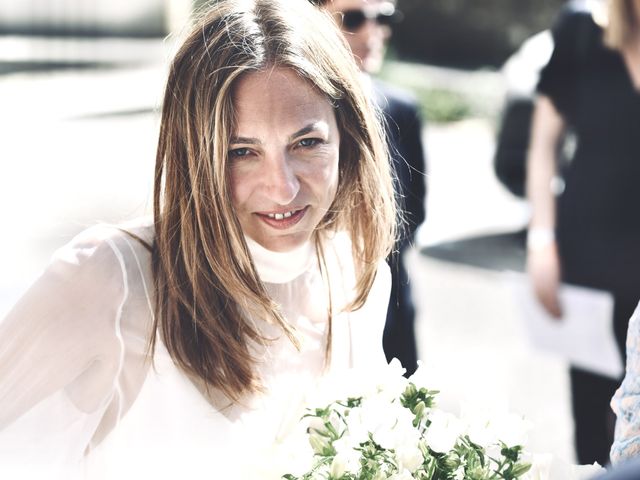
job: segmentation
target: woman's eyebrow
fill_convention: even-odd
[[[292,140],[296,138],[307,134],[314,131],[319,131],[323,133],[328,132],[328,126],[326,122],[322,121],[317,121],[307,125],[290,135],[289,139]],[[262,143],[259,139],[251,137],[239,137],[233,136],[230,141],[231,144],[248,144],[259,145]]]
[[[232,137],[230,141],[231,144],[250,144],[257,145],[262,144],[260,140],[256,138],[246,137]]]
[[[323,121],[318,121],[309,124],[294,133],[290,136],[290,140],[292,140],[303,135],[305,135],[313,131],[320,131],[324,133],[328,132],[328,125]]]

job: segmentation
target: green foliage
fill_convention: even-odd
[[[456,92],[443,89],[428,89],[414,89],[422,110],[429,121],[437,123],[444,123],[458,121],[470,116],[472,112],[471,106],[464,96]]]
[[[428,123],[448,123],[478,116],[482,117],[493,114],[486,104],[486,99],[477,97],[483,94],[468,87],[468,83],[462,83],[459,79],[462,72],[458,71],[449,74],[459,81],[448,82],[440,75],[437,79],[433,78],[434,71],[432,67],[394,61],[386,61],[378,77],[388,83],[409,91],[415,96],[424,117]],[[486,90],[487,86],[483,84],[481,90]]]

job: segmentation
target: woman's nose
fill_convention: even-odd
[[[300,189],[300,184],[291,158],[285,153],[271,156],[265,164],[265,166],[262,170],[265,192],[268,198],[272,201],[281,205],[287,205],[293,202],[297,195]]]

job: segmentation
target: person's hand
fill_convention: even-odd
[[[536,297],[551,316],[559,320],[562,316],[562,311],[558,296],[560,281],[560,263],[556,244],[554,240],[547,245],[528,250],[527,257],[527,268]]]

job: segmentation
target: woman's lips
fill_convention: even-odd
[[[254,213],[258,218],[271,227],[282,230],[287,229],[297,224],[305,215],[309,207],[307,206],[301,209],[286,211],[275,213]]]

